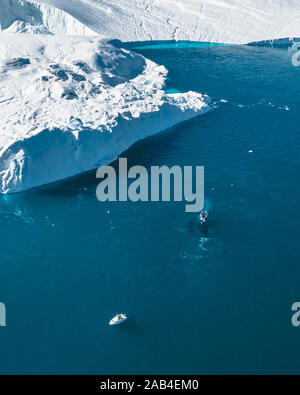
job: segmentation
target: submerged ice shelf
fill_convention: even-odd
[[[139,139],[156,133],[210,109],[208,97],[194,92],[168,94],[163,90],[167,70],[138,54],[113,46],[109,41],[95,37],[35,35],[27,36],[24,41],[24,35],[0,33],[0,40],[0,187],[0,192],[4,193],[21,191],[72,176],[110,162]]]
[[[83,35],[88,34],[99,34],[103,37],[128,41],[146,41],[161,40],[192,41],[219,43],[239,44],[296,37],[300,37],[300,0],[0,0],[0,30],[6,30],[12,32],[18,32]]]
[[[69,13],[91,29],[106,37],[119,39],[125,41],[172,40],[183,40],[235,44],[245,44],[256,41],[271,40],[281,38],[300,37],[300,0],[43,0],[43,2],[59,8]]]

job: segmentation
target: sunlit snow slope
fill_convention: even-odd
[[[68,12],[83,23],[95,31],[107,37],[117,38],[124,41],[151,40],[186,40],[241,44],[255,41],[270,40],[278,38],[300,37],[300,0],[43,0],[47,3],[51,4]]]
[[[90,29],[67,13],[57,8],[48,5],[39,1],[23,0],[0,0],[0,30],[13,33],[25,33],[62,34],[73,34],[77,35],[94,34],[96,33]]]

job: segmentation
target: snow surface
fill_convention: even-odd
[[[209,110],[209,98],[198,93],[168,94],[162,90],[167,72],[163,66],[159,66],[140,55],[129,51],[117,48],[99,37],[77,36],[31,35],[0,33],[0,193],[16,192],[69,177],[111,162],[121,153],[138,140],[163,130],[177,123]]]
[[[117,38],[123,41],[173,40],[185,40],[222,43],[244,44],[256,41],[271,40],[281,38],[300,37],[300,0],[42,0],[46,2],[68,12],[84,24],[105,37]]]
[[[48,5],[37,0],[33,1],[29,0],[0,0],[0,30],[13,33],[52,34],[65,34],[82,35],[89,34],[95,35],[96,33],[67,13],[57,8]]]

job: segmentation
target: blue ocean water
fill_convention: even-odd
[[[0,373],[88,373],[93,374],[138,373],[299,373],[300,329],[291,326],[291,305],[300,300],[300,247],[299,180],[300,68],[293,68],[288,50],[242,46],[238,47],[222,47],[143,49],[139,51],[170,70],[167,89],[172,92],[194,90],[211,95],[215,110],[138,143],[124,154],[130,165],[205,165],[206,204],[210,214],[209,226],[202,229],[197,225],[196,214],[185,214],[184,203],[99,203],[96,198],[97,181],[93,172],[60,184],[24,193],[0,197],[0,230],[1,234],[0,267],[0,301],[7,305],[7,327],[0,329]],[[117,312],[126,312],[130,320],[118,327],[110,328],[107,323]]]
[[[161,42],[157,41],[153,41],[151,42],[128,43],[127,42],[127,47],[136,50],[147,50],[152,49],[150,50],[171,49],[179,49],[198,48],[213,47],[226,46],[229,44],[224,44],[205,42],[182,41],[167,41]]]

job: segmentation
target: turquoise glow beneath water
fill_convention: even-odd
[[[86,373],[95,374],[170,373],[299,373],[300,329],[291,326],[291,305],[300,299],[300,242],[299,180],[300,168],[300,69],[291,66],[290,54],[286,50],[250,47],[206,47],[139,51],[165,67],[170,71],[166,88],[182,91],[196,90],[210,95],[214,103],[214,110],[137,144],[125,153],[130,165],[142,165],[149,169],[154,165],[205,165],[206,204],[210,214],[208,227],[198,227],[196,215],[185,213],[184,203],[99,203],[96,198],[97,181],[93,172],[55,186],[16,195],[0,196],[0,301],[7,305],[7,328],[0,328],[0,373]],[[109,319],[119,312],[127,312],[129,319],[125,324],[114,328],[108,326]]]
[[[178,89],[170,88],[168,89],[166,89],[165,92],[169,94],[181,93]]]
[[[195,48],[216,47],[225,46],[229,44],[210,43],[200,42],[183,41],[179,41],[177,42],[173,41],[171,42],[164,42],[156,43],[158,42],[151,43],[147,42],[143,43],[139,43],[137,46],[133,46],[132,48],[137,50],[142,49],[142,50],[149,49],[157,50],[164,49],[182,49]]]

